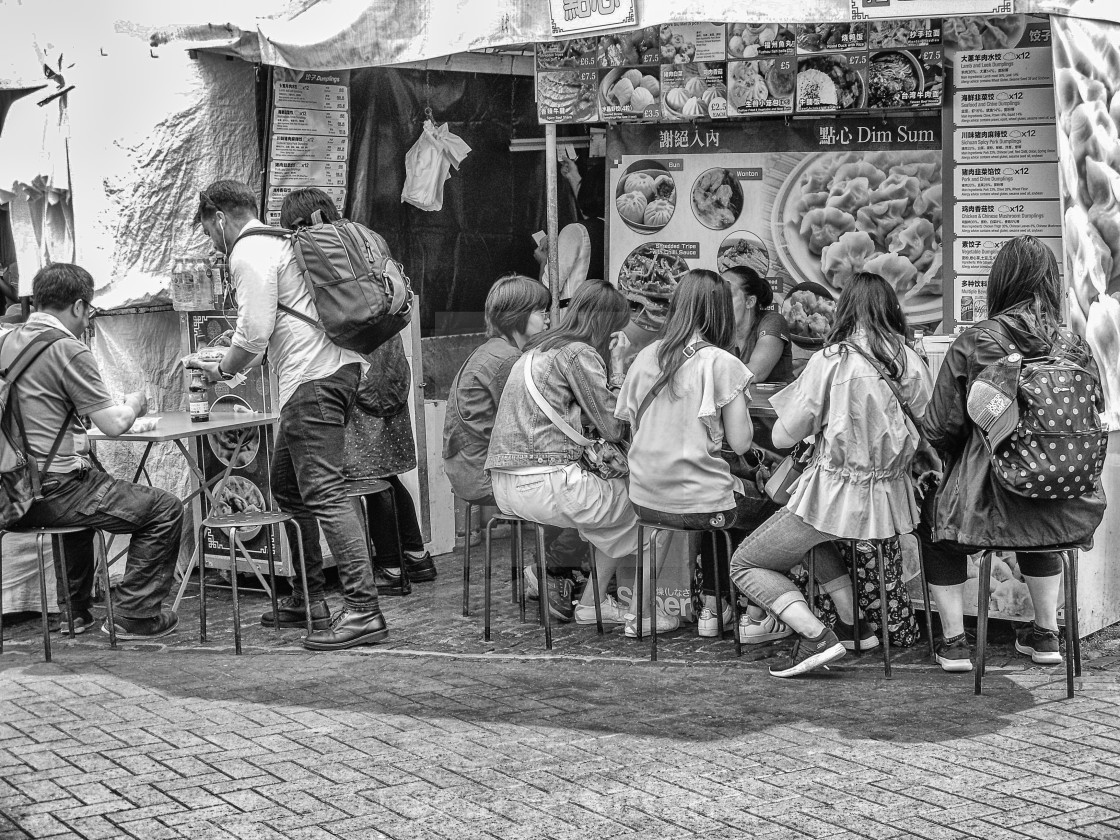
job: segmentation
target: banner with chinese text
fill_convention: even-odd
[[[817,284],[805,306],[792,310],[786,301],[784,311],[795,334],[814,339],[822,328],[812,309],[836,297],[857,270],[875,271],[891,281],[912,324],[937,324],[942,318],[942,152],[940,119],[933,117],[842,118],[788,124],[782,119],[757,120],[751,124],[717,123],[693,126],[621,126],[608,128],[609,204],[609,279],[632,299],[667,301],[680,276],[693,267],[719,271],[746,264],[769,280],[779,296],[808,289],[803,284]]]

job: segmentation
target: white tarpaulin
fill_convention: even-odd
[[[177,34],[201,49],[213,49],[253,61],[290,68],[332,70],[414,62],[462,52],[552,40],[550,5],[540,0],[318,0],[290,18],[213,24],[180,30]],[[1009,11],[1062,14],[1120,20],[1120,2],[1093,0],[880,0],[870,7],[851,0],[754,0],[749,4],[736,0],[636,0],[637,26],[686,21],[844,21],[853,18],[853,9],[863,17],[895,17],[997,14]]]

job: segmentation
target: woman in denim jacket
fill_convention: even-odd
[[[600,599],[603,623],[624,624],[624,611],[605,590],[620,560],[637,552],[637,519],[628,497],[626,478],[603,479],[579,466],[582,450],[544,414],[526,388],[526,375],[530,375],[541,394],[575,430],[592,425],[603,439],[614,442],[622,440],[627,425],[615,418],[616,392],[623,379],[622,362],[629,344],[620,332],[630,320],[627,300],[605,280],[586,280],[574,294],[559,327],[540,335],[525,346],[525,354],[515,363],[501,397],[485,466],[490,473],[495,499],[502,512],[542,524],[576,529],[595,549],[600,592],[587,585],[573,616],[578,624],[595,624],[595,600]],[[612,359],[609,380],[605,358]]]

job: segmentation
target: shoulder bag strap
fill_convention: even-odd
[[[921,424],[915,417],[909,404],[904,398],[898,385],[889,375],[887,371],[878,360],[853,343],[848,341],[847,345],[869,362],[879,375],[886,383],[899,403],[905,415],[915,427],[921,440],[925,442],[925,436]]]
[[[646,395],[638,409],[631,425],[632,431],[636,433],[643,417],[656,398],[667,384],[667,380],[656,383]],[[683,353],[689,359],[702,349],[713,346],[710,342],[700,340],[684,348]]]
[[[531,351],[526,355],[524,373],[527,390],[534,401],[555,426],[577,445],[584,447],[591,445],[593,441],[576,431],[542,395],[535,384],[532,375],[532,363],[536,356],[536,351]]]

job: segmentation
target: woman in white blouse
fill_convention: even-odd
[[[875,645],[869,627],[865,639],[855,640],[853,605],[846,569],[832,541],[836,539],[883,539],[914,530],[918,517],[910,476],[912,462],[921,439],[884,376],[889,376],[920,423],[932,391],[928,369],[905,342],[906,322],[892,286],[877,274],[859,273],[839,297],[834,325],[824,348],[810,358],[800,378],[770,400],[779,415],[773,431],[774,445],[785,448],[812,437],[815,450],[787,505],[745,539],[732,558],[731,576],[738,588],[799,634],[789,658],[769,667],[773,676],[795,676],[842,657],[847,650]],[[834,632],[823,625],[786,573],[816,548],[816,575],[823,591],[831,596],[840,616]]]

